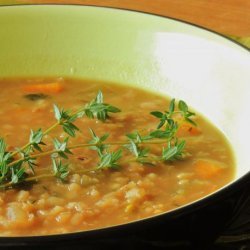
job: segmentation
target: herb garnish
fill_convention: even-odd
[[[103,122],[110,118],[110,113],[115,113],[120,112],[120,109],[104,102],[103,94],[100,90],[95,98],[77,111],[65,110],[54,104],[54,115],[57,122],[43,131],[40,127],[37,131],[31,130],[30,134],[29,141],[26,145],[11,152],[7,151],[7,146],[3,138],[0,138],[0,188],[13,188],[17,185],[26,182],[33,181],[37,181],[42,178],[55,177],[63,181],[67,180],[68,175],[75,172],[80,173],[110,169],[119,169],[121,165],[130,161],[121,162],[124,150],[132,154],[131,161],[136,161],[144,165],[154,166],[155,162],[162,162],[179,160],[184,157],[185,141],[177,139],[177,133],[183,121],[196,125],[192,118],[195,114],[189,111],[187,104],[183,101],[179,101],[177,106],[175,99],[171,100],[168,110],[164,112],[156,111],[150,113],[157,118],[159,122],[155,129],[148,134],[143,135],[136,131],[126,135],[127,140],[116,142],[107,141],[109,134],[105,134],[101,136],[97,136],[95,132],[90,128],[90,132],[92,139],[88,142],[69,146],[68,143],[71,137],[75,137],[79,129],[74,123],[78,119],[85,117],[92,119],[97,119]],[[83,169],[72,171],[69,166],[67,160],[75,148],[88,148],[96,151],[99,161],[96,166],[88,169]],[[60,126],[68,136],[62,141],[56,138],[52,141],[53,150],[43,150],[47,146],[43,140],[46,135]],[[35,170],[37,166],[36,162],[37,158],[41,157],[50,155],[52,168],[45,173],[37,175]],[[158,156],[151,153],[149,146],[154,144],[163,145],[162,154]],[[116,146],[116,150],[112,150],[112,146]]]

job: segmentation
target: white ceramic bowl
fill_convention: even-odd
[[[232,146],[235,156],[237,168],[235,179],[225,187],[210,196],[169,213],[165,213],[164,217],[181,214],[191,208],[196,208],[227,190],[237,188],[235,184],[240,184],[249,179],[250,162],[249,158],[250,126],[250,55],[247,49],[219,35],[192,25],[175,20],[147,14],[108,8],[52,5],[44,5],[34,6],[0,7],[0,78],[8,77],[61,76],[110,81],[129,86],[133,85],[169,96],[183,99],[210,120],[225,134]]]

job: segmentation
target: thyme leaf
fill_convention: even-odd
[[[105,120],[109,118],[109,113],[116,113],[121,111],[120,109],[116,107],[109,104],[104,103],[104,100],[103,95],[101,91],[99,91],[96,97],[89,103],[85,105],[84,111],[87,117],[92,118],[90,119],[96,118],[104,122]]]
[[[184,147],[185,147],[185,142],[183,139],[179,144],[178,140],[174,140],[176,141],[172,144],[172,141],[168,142],[167,147],[163,148],[162,153],[162,160],[167,161],[171,161],[178,160],[182,159]]]
[[[122,156],[122,149],[119,149],[119,150],[112,152],[107,152],[101,155],[100,157],[100,161],[97,168],[98,170],[103,169],[119,169],[120,167],[118,161]]]
[[[63,164],[61,160],[59,158],[59,160],[55,157],[53,156],[51,157],[52,161],[52,165],[55,178],[56,177],[63,181],[65,180],[69,173],[68,164]]]
[[[106,132],[103,136],[99,137],[96,135],[94,131],[91,128],[89,129],[92,137],[92,140],[89,141],[89,144],[95,144],[94,146],[90,146],[90,149],[95,150],[97,151],[99,156],[102,156],[104,152],[108,147],[108,145],[105,145],[104,142],[109,136],[108,132],[107,134]]]

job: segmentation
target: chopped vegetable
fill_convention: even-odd
[[[24,85],[22,88],[23,91],[27,93],[60,93],[64,89],[62,84],[58,82],[52,82],[54,83],[37,84],[32,84]]]
[[[219,165],[219,163],[213,161],[200,159],[200,160],[195,161],[194,166],[194,171],[195,171],[197,176],[201,178],[207,179],[219,174],[223,171],[223,166]]]
[[[30,94],[24,95],[24,98],[29,99],[27,100],[33,101],[42,100],[48,98],[48,95],[46,95],[42,93],[33,93],[35,94]]]

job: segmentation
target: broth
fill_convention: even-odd
[[[179,137],[185,138],[188,155],[182,161],[156,162],[155,166],[146,166],[138,162],[122,163],[120,170],[106,170],[94,172],[79,173],[72,171],[64,182],[52,177],[44,178],[30,185],[22,185],[18,187],[0,191],[0,232],[1,236],[44,235],[72,232],[105,227],[125,223],[169,211],[201,198],[213,192],[229,182],[233,179],[235,169],[233,155],[227,141],[221,132],[201,116],[197,115],[195,119],[198,127],[184,123],[178,133]],[[74,139],[70,139],[69,144],[85,143],[91,140],[89,128],[93,129],[97,135],[109,134],[107,141],[125,141],[127,134],[137,130],[146,134],[157,126],[157,119],[149,113],[154,110],[165,111],[168,107],[170,100],[159,95],[134,88],[117,85],[111,83],[68,79],[37,79],[1,79],[0,84],[1,88],[0,97],[0,137],[5,139],[9,150],[15,150],[15,147],[21,147],[27,143],[31,128],[35,130],[39,128],[46,129],[55,122],[52,104],[56,103],[59,107],[76,110],[94,98],[98,90],[102,90],[106,102],[120,108],[121,112],[113,115],[105,122],[84,118],[77,120],[76,124],[81,130]],[[71,149],[74,154],[69,156],[70,168],[75,169],[88,169],[98,164],[98,158],[96,152],[88,148]],[[63,139],[68,136],[59,128],[45,136],[44,140],[49,148],[54,137]],[[36,170],[41,172],[51,166],[51,157],[47,156],[38,159]],[[152,153],[161,154],[163,145],[154,144],[150,146]],[[129,157],[129,153],[124,149],[123,158]],[[113,146],[114,150],[119,147]]]

